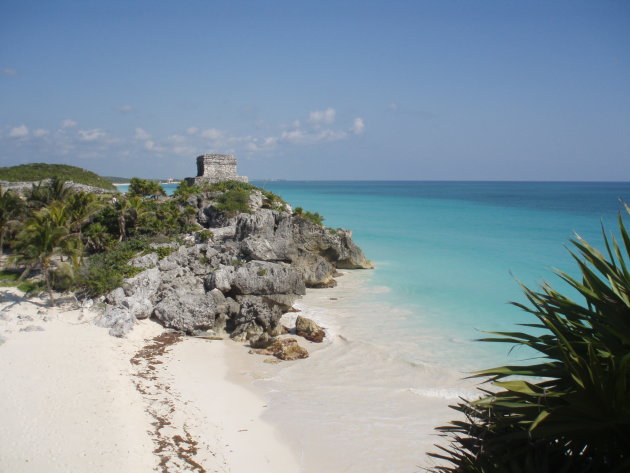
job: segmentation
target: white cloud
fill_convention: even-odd
[[[143,141],[148,140],[151,138],[151,134],[150,134],[145,130],[142,128],[139,128],[139,127],[135,129],[134,139]]]
[[[96,129],[84,130],[79,130],[78,133],[81,141],[94,141],[99,139],[105,136],[106,134],[102,129],[94,128]]]
[[[42,137],[50,133],[48,132],[50,131],[43,129],[39,128],[34,130],[33,131],[33,135],[36,137]]]
[[[388,107],[390,110],[398,110],[399,106],[397,103],[392,102]]]
[[[223,132],[219,130],[214,128],[210,128],[201,132],[200,135],[201,137],[206,138],[212,140],[218,140],[222,138],[224,134]]]
[[[11,137],[17,138],[27,136],[29,133],[28,127],[25,125],[22,125],[15,127],[10,130],[9,135]]]
[[[71,119],[64,119],[61,124],[61,128],[72,128],[77,126],[77,122]]]
[[[186,142],[188,138],[184,136],[176,134],[175,134],[168,137],[168,140],[174,143],[182,143]]]
[[[155,146],[155,145],[154,141],[148,140],[146,141],[145,141],[144,145],[147,150],[153,150]]]
[[[14,69],[10,68],[4,68],[0,70],[0,75],[5,76],[15,76],[17,73]]]
[[[127,113],[132,111],[135,109],[130,105],[123,105],[116,108],[122,113]]]
[[[316,125],[325,124],[332,124],[335,120],[336,112],[334,108],[329,108],[325,110],[317,111],[310,112],[309,117],[310,122]]]
[[[190,135],[194,135],[198,133],[199,129],[196,127],[189,127],[188,129],[187,127],[186,133]]]
[[[363,133],[365,128],[364,120],[359,117],[354,119],[353,124],[351,128],[351,132],[357,135],[358,135]]]

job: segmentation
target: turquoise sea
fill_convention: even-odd
[[[324,214],[326,226],[351,229],[356,242],[376,265],[376,270],[345,271],[336,288],[311,290],[295,307],[327,328],[328,337],[323,346],[309,345],[309,359],[272,366],[261,363],[252,382],[268,400],[265,418],[276,425],[301,458],[303,473],[339,472],[350,473],[410,473],[433,463],[425,454],[440,440],[433,430],[457,416],[448,406],[462,397],[476,397],[476,381],[463,379],[472,371],[531,358],[532,353],[505,345],[476,342],[487,331],[513,331],[518,323],[533,321],[528,315],[508,302],[524,302],[519,282],[533,288],[545,281],[567,291],[552,269],[575,273],[575,264],[568,251],[569,241],[576,233],[601,248],[601,224],[616,233],[618,213],[626,214],[621,201],[630,202],[630,183],[349,181],[345,182],[258,181],[253,183],[281,195],[289,204]]]
[[[594,243],[601,243],[601,221],[611,230],[615,230],[617,214],[624,208],[620,200],[630,201],[630,183],[491,182],[255,182],[280,195],[289,203],[325,215],[325,225],[352,229],[355,240],[377,267],[370,284],[389,289],[374,296],[411,311],[404,323],[412,330],[427,326],[470,341],[482,335],[479,330],[506,330],[527,317],[516,308],[506,304],[510,301],[524,301],[518,281],[531,287],[546,281],[560,286],[558,279],[550,272],[553,267],[573,273],[575,266],[565,246],[575,233]],[[483,349],[489,351],[498,362],[507,347],[488,344]],[[461,362],[471,369],[479,368],[478,362],[467,358]]]
[[[601,245],[601,222],[611,231],[616,230],[618,213],[623,210],[622,200],[630,202],[630,183],[482,182],[273,182],[255,183],[281,195],[290,204],[323,214],[327,226],[352,229],[354,240],[377,266],[374,271],[352,271],[339,279],[339,288],[309,291],[299,308],[329,329],[330,344],[300,364],[284,367],[257,384],[267,392],[270,408],[267,416],[304,457],[304,472],[412,472],[433,462],[424,454],[439,440],[433,429],[453,419],[456,413],[447,407],[461,397],[476,397],[475,381],[463,379],[472,371],[531,358],[533,353],[501,344],[475,342],[487,331],[515,330],[517,323],[533,321],[528,315],[508,302],[524,300],[518,281],[531,287],[546,281],[562,289],[563,283],[551,272],[555,268],[575,275],[575,264],[566,249],[576,232],[594,245]]]

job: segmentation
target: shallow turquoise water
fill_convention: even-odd
[[[483,335],[482,330],[512,330],[515,323],[531,321],[526,314],[507,303],[524,299],[517,280],[533,287],[545,280],[562,288],[562,283],[549,271],[554,267],[573,273],[575,267],[565,247],[575,231],[590,242],[599,244],[601,240],[600,220],[611,230],[615,230],[617,213],[623,208],[620,199],[630,202],[630,183],[458,182],[276,182],[254,182],[280,195],[289,203],[325,215],[325,225],[352,229],[355,240],[377,267],[370,281],[370,285],[389,289],[373,295],[368,289],[365,297],[408,309],[410,315],[396,322],[411,330],[424,330],[428,327],[458,339],[473,340]],[[499,362],[509,347],[484,343],[482,349]]]

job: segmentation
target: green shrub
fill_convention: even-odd
[[[18,289],[27,294],[32,295],[38,295],[46,290],[45,283],[42,281],[25,281],[17,286]]]
[[[180,184],[177,189],[172,193],[173,197],[182,199],[186,199],[192,195],[197,194],[201,192],[201,190],[198,186],[194,185],[190,185],[187,181],[183,180]]]
[[[137,239],[131,239],[117,244],[115,247],[106,252],[93,255],[87,259],[80,271],[75,285],[80,289],[85,291],[88,295],[93,297],[101,295],[121,286],[124,278],[132,277],[144,269],[134,267],[128,264],[131,259],[139,253],[150,249],[149,243],[145,240]]]
[[[433,472],[486,473],[582,472],[597,473],[630,471],[630,273],[627,268],[630,257],[630,237],[620,217],[621,246],[616,239],[609,240],[604,232],[605,253],[601,253],[578,236],[572,243],[577,251],[571,253],[578,265],[581,275],[576,279],[563,272],[556,272],[582,300],[582,304],[558,292],[546,284],[538,291],[523,288],[530,305],[514,304],[537,318],[535,323],[522,325],[537,329],[536,334],[521,332],[500,332],[484,340],[526,346],[541,354],[530,363],[487,369],[474,374],[493,384],[495,389],[480,389],[481,398],[475,401],[466,401],[452,407],[464,415],[465,419],[437,429],[450,440],[450,447],[441,447],[442,452],[433,456],[449,461],[453,466],[435,467]]]
[[[20,275],[18,271],[4,270],[0,270],[0,287],[10,287],[18,285],[18,279]]]
[[[230,264],[233,266],[239,266],[245,264],[245,261],[244,261],[237,259],[232,259]]]
[[[249,190],[242,188],[234,188],[226,191],[217,198],[217,204],[213,207],[217,210],[231,217],[235,216],[239,213],[250,213],[251,211],[249,204]]]
[[[203,230],[197,233],[200,242],[206,242],[214,236],[213,232],[208,230]]]
[[[267,273],[267,269],[263,268],[261,268],[257,271],[257,275],[263,277],[261,276],[265,276]]]
[[[164,189],[158,181],[142,179],[141,178],[133,177],[130,182],[127,194],[130,196],[162,196],[166,195]]]
[[[155,253],[157,253],[158,257],[160,260],[168,256],[176,250],[176,248],[164,246],[160,247],[158,247],[154,249]]]

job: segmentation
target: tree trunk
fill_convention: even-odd
[[[50,272],[48,268],[43,271],[46,285],[48,293],[50,298],[51,306],[55,307],[56,306],[55,301],[53,295],[50,279]]]
[[[119,226],[119,231],[120,235],[119,238],[119,242],[122,241],[125,236],[126,233],[125,218],[124,216],[119,216],[118,220]]]

